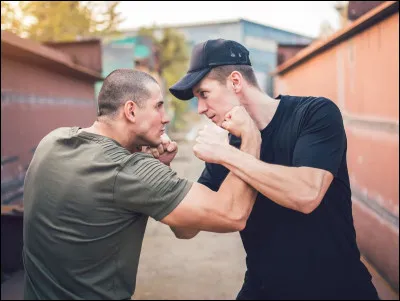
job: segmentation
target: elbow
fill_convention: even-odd
[[[297,196],[294,202],[296,205],[297,203],[296,210],[304,214],[310,214],[316,210],[320,204],[322,200],[322,199],[319,195],[319,190],[314,189],[310,189],[308,193],[303,195],[304,196]]]
[[[189,229],[180,229],[172,227],[171,228],[171,229],[174,234],[176,238],[180,239],[184,239],[186,240],[194,238],[200,231],[201,230]]]
[[[240,231],[244,230],[246,226],[247,222],[247,216],[240,216],[240,217],[232,219],[231,220],[230,230],[233,232]]]
[[[198,233],[192,234],[179,234],[175,233],[175,237],[179,239],[186,240],[194,238],[197,234]]]
[[[243,220],[239,222],[237,226],[237,230],[235,231],[241,231],[245,229],[246,228],[247,220]]]
[[[299,206],[301,209],[300,211],[305,214],[310,214],[316,210],[320,204],[322,200],[322,199],[317,196],[313,195],[310,195],[305,201],[304,198]]]

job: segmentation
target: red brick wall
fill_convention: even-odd
[[[345,123],[348,145],[347,155],[350,179],[353,193],[353,210],[358,244],[362,253],[368,261],[381,297],[398,297],[399,283],[399,156],[399,13],[396,13],[366,30],[315,56],[287,72],[275,77],[275,90],[277,94],[325,96],[334,101],[341,110]],[[390,285],[391,289],[380,281],[381,277]]]

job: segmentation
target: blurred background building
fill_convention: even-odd
[[[244,45],[250,52],[250,59],[260,86],[266,92],[271,95],[273,94],[273,79],[270,74],[277,66],[278,44],[293,45],[301,45],[300,47],[310,44],[314,39],[303,35],[242,19],[237,20],[208,23],[201,23],[182,25],[171,25],[170,28],[177,30],[183,34],[189,47],[189,53],[191,53],[192,47],[196,44],[211,39],[216,39],[221,38],[234,40]],[[127,36],[134,36],[138,34],[138,30],[126,30],[123,34]],[[191,103],[193,107],[197,106],[195,99]],[[157,34],[161,35],[162,28],[158,28]],[[298,47],[292,49],[298,49]]]

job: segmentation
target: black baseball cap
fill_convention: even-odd
[[[192,51],[190,67],[186,75],[170,88],[169,89],[172,95],[181,100],[188,100],[194,97],[192,90],[193,87],[197,84],[210,72],[212,68],[223,65],[247,65],[251,66],[249,55],[249,51],[244,46],[237,42],[231,40],[219,39],[212,40],[209,40],[195,45]]]

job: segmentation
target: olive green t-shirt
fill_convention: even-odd
[[[25,271],[25,299],[129,299],[135,290],[137,268],[148,215],[159,221],[175,209],[191,188],[192,182],[179,178],[173,170],[148,154],[142,153],[131,153],[112,139],[87,132],[78,132],[79,127],[65,128],[55,130],[42,139],[36,150],[27,172],[24,187],[24,240],[23,255]]]

